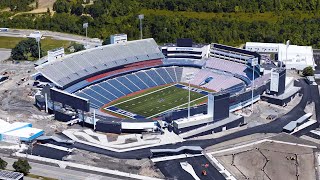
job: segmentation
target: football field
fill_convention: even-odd
[[[169,110],[181,107],[186,106],[188,102],[188,97],[189,91],[186,89],[187,87],[180,85],[182,87],[178,87],[175,85],[171,86],[165,87],[150,92],[150,91],[132,96],[128,99],[116,103],[113,106],[119,109],[129,112],[134,113],[147,118],[150,117],[154,117],[160,114]],[[206,99],[206,95],[202,93],[196,92],[198,90],[194,88],[191,92],[190,100],[196,102],[203,101]]]

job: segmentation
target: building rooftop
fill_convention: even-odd
[[[4,170],[0,170],[0,179],[9,180],[18,180],[22,178],[23,176],[24,178],[24,174],[23,173],[10,171]]]

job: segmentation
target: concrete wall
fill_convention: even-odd
[[[244,117],[242,117],[238,119],[222,126],[206,131],[193,136],[187,137],[189,138],[198,137],[196,136],[201,136],[205,135],[212,134],[213,131],[215,133],[223,131],[223,128],[226,127],[226,130],[237,127],[239,127],[239,125],[244,123]]]

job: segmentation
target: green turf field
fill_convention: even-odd
[[[148,91],[131,97],[124,101],[113,105],[116,107],[145,117],[153,117],[160,113],[168,110],[174,108],[181,106],[188,103],[188,90],[183,89],[172,86],[165,87],[156,90],[152,92]],[[206,98],[205,95],[195,92],[191,92],[191,101],[196,100],[201,98],[203,102]]]

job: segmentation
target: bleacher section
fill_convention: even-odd
[[[247,67],[245,64],[239,63],[234,62],[226,60],[215,58],[211,58],[207,60],[205,66],[207,68],[223,71],[232,73],[233,74],[237,74],[241,75],[246,76],[248,72],[247,71]]]
[[[232,89],[232,87],[242,87],[242,90],[245,86],[243,82],[243,81],[237,78],[233,77],[233,75],[229,74],[221,74],[215,73],[207,69],[202,69],[196,74],[194,78],[190,83],[197,86],[201,86],[201,85],[207,78],[212,77],[212,79],[209,83],[205,84],[202,85],[202,87],[216,91],[226,90],[228,89]]]
[[[182,74],[182,78],[181,81],[183,82],[187,82],[189,81],[185,78],[189,75],[187,74],[194,74],[194,75],[198,73],[200,70],[201,69],[190,67],[184,67],[183,70]]]
[[[152,60],[156,60],[164,58],[156,43],[153,39],[142,39],[144,40],[129,41],[123,44],[118,44],[108,45],[87,50],[71,54],[66,56],[62,59],[47,63],[37,67],[36,68],[43,76],[52,82],[57,86],[64,89],[76,81],[82,80],[89,76],[101,73],[113,68],[144,61]],[[127,67],[129,69],[136,67]]]
[[[163,64],[161,60],[160,59],[158,60],[152,60],[144,62],[140,62],[132,64],[127,65],[120,69],[115,70],[113,71],[109,71],[105,73],[94,76],[87,79],[85,79],[89,82],[92,82],[103,78],[106,77],[122,73],[128,72],[133,70],[137,70],[145,68],[149,68],[161,65]]]
[[[90,100],[90,104],[91,108],[97,109],[110,102],[116,99],[134,92],[145,89],[161,85],[179,82],[181,81],[182,73],[182,67],[162,67],[160,68],[154,68],[133,73],[111,79],[106,80],[102,82],[89,86],[75,93],[77,95],[85,98]]]

